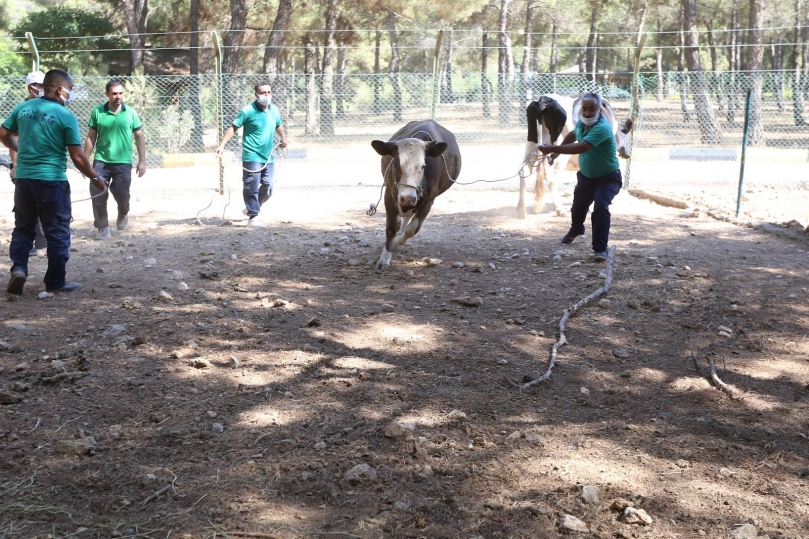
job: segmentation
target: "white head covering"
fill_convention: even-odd
[[[43,84],[44,82],[45,74],[40,71],[36,71],[28,74],[26,78],[26,86],[33,84]]]

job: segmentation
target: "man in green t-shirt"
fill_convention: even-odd
[[[73,83],[71,76],[66,71],[50,70],[43,80],[44,96],[26,101],[15,107],[0,128],[0,142],[15,152],[15,185],[14,202],[15,222],[9,250],[12,267],[7,292],[14,295],[21,295],[28,275],[28,258],[36,233],[36,220],[40,219],[47,241],[48,268],[44,280],[47,292],[58,292],[78,290],[82,287],[77,283],[65,281],[66,263],[69,258],[71,209],[70,188],[66,174],[66,148],[77,169],[91,180],[99,190],[105,189],[105,181],[95,174],[81,145],[79,126],[76,117],[64,107],[72,101]]]
[[[135,110],[124,105],[124,86],[120,81],[112,80],[106,84],[106,94],[108,102],[98,106],[92,111],[89,122],[89,129],[84,146],[85,153],[89,156],[95,147],[93,167],[97,174],[110,179],[109,191],[115,199],[118,209],[116,225],[118,230],[123,230],[127,227],[130,208],[130,194],[132,163],[132,138],[134,134],[138,150],[139,158],[136,170],[139,178],[145,174],[146,166],[145,142],[141,122]],[[91,184],[90,189],[93,204],[94,224],[97,239],[106,239],[110,237],[107,203],[110,193],[100,191]]]
[[[591,204],[595,206],[591,217],[593,257],[595,261],[606,261],[611,218],[609,207],[614,197],[622,187],[622,178],[616,152],[616,145],[612,125],[601,113],[602,107],[602,98],[598,94],[588,93],[581,97],[581,118],[577,123],[575,130],[570,132],[559,146],[549,145],[542,145],[537,148],[544,154],[579,154],[579,169],[571,211],[572,217],[572,226],[560,243],[567,245],[585,232],[584,223]]]
[[[240,127],[244,126],[242,141],[243,194],[245,205],[244,213],[249,217],[247,226],[254,228],[266,228],[264,224],[260,222],[258,217],[261,207],[272,195],[275,168],[272,154],[275,132],[281,137],[280,148],[287,147],[287,139],[280,112],[271,101],[272,94],[271,87],[267,82],[255,85],[256,100],[242,109],[225,133],[215,153],[220,155],[226,144]]]

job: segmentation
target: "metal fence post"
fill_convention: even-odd
[[[738,189],[736,209],[736,217],[740,215],[743,193],[744,169],[745,169],[746,153],[748,143],[749,123],[751,108],[752,90],[748,90],[747,95],[745,111],[745,118],[743,134],[742,148]]]
[[[220,41],[217,31],[212,31],[212,37],[214,48],[214,55],[215,71],[216,75],[215,80],[216,110],[217,142],[221,144],[224,132],[222,98],[222,54]],[[224,196],[224,168],[221,153],[218,157],[219,173],[219,194]]]
[[[435,119],[436,104],[438,95],[438,85],[439,61],[440,51],[443,35],[443,30],[439,30],[434,54],[432,76],[432,91],[431,100],[430,119],[433,120]]]
[[[37,45],[36,44],[34,36],[31,32],[26,32],[25,35],[31,50],[32,60],[32,71],[36,72],[40,70],[40,57]]]

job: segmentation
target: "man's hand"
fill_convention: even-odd
[[[223,146],[220,146],[216,148],[214,152],[216,156],[221,156],[223,150]]]
[[[286,148],[288,144],[286,137],[284,137],[281,139],[280,146],[282,148]]]
[[[548,154],[553,152],[556,148],[556,146],[552,145],[540,145],[536,148],[544,154]],[[558,156],[558,153],[556,156],[552,156],[554,157]]]
[[[91,180],[91,185],[95,187],[99,190],[104,191],[107,189],[107,184],[105,179],[99,176],[93,180]]]
[[[137,174],[138,177],[142,177],[145,174],[146,170],[146,166],[145,161],[141,160],[142,161],[139,161],[136,168]]]

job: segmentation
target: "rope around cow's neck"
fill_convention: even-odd
[[[448,170],[448,166],[444,154],[441,155],[448,178],[455,184],[460,185],[471,185],[477,183],[495,183],[509,180],[518,177],[522,180],[528,177],[531,172],[525,173],[526,166],[531,167],[538,166],[540,162],[546,159],[546,155],[538,151],[539,143],[537,143],[525,157],[520,166],[517,173],[509,177],[493,180],[477,180],[470,182],[459,182],[451,177]],[[383,175],[383,182],[380,188],[380,195],[376,204],[371,204],[369,210],[366,211],[366,215],[371,216],[376,214],[378,206],[382,199],[384,190],[387,184],[387,174],[393,161],[391,160]],[[433,141],[432,136],[428,133],[420,131],[415,134],[424,133]]]

